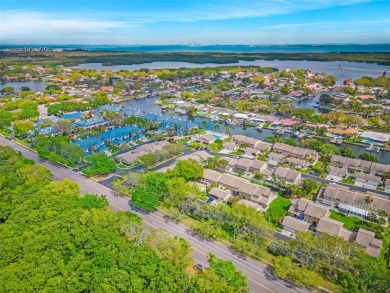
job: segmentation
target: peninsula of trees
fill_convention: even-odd
[[[26,64],[56,65],[75,66],[85,63],[101,63],[104,65],[126,65],[156,62],[165,62],[169,61],[199,63],[215,63],[219,64],[236,63],[242,60],[246,61],[261,60],[292,60],[323,61],[327,62],[334,61],[344,61],[355,62],[376,63],[382,65],[390,65],[390,53],[228,53],[206,52],[121,52],[99,51],[44,51],[40,52],[36,51],[0,51],[0,52],[1,62],[7,65]]]

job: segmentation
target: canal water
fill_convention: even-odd
[[[239,134],[259,139],[264,141],[266,137],[274,135],[272,130],[265,129],[261,132],[258,132],[254,127],[246,127],[231,125],[225,125],[224,123],[214,122],[208,118],[187,116],[188,115],[180,115],[169,110],[162,110],[156,102],[159,98],[145,98],[143,99],[126,101],[122,103],[125,108],[129,108],[136,109],[142,112],[150,113],[160,115],[168,118],[172,117],[178,119],[187,120],[200,125],[205,121],[205,126],[203,127],[207,130],[221,132],[226,132],[226,128],[229,127],[231,135]],[[380,163],[390,164],[390,153],[382,150],[378,153],[372,152],[373,155],[377,157]],[[364,147],[355,145],[348,144],[354,152],[356,156],[366,152]],[[291,135],[285,134],[282,138],[287,138]],[[339,150],[347,144],[345,144],[338,146]]]
[[[43,81],[24,81],[22,82],[10,82],[0,83],[0,90],[4,88],[4,87],[11,86],[17,91],[21,91],[21,87],[26,86],[24,87],[29,87],[31,91],[45,90],[46,86]]]
[[[309,69],[315,72],[325,72],[328,74],[335,75],[342,81],[338,68],[339,64],[344,67],[344,71],[346,71],[347,77],[354,79],[365,75],[375,77],[382,74],[386,67],[375,64],[347,62],[331,62],[301,61],[270,61],[259,60],[255,61],[242,61],[230,65],[236,66],[241,65],[251,65],[276,67],[280,69],[291,68],[302,68]],[[146,98],[148,99],[131,100],[122,103],[127,108],[132,108],[149,113],[154,113],[169,118],[172,114],[174,118],[189,120],[200,125],[205,120],[205,130],[225,132],[227,126],[230,130],[230,134],[239,134],[263,140],[267,137],[274,135],[271,130],[264,129],[261,133],[250,127],[245,127],[230,125],[226,125],[223,123],[213,122],[208,118],[184,116],[180,116],[170,111],[163,111],[155,102],[158,98]],[[156,62],[151,63],[132,65],[108,66],[103,66],[95,63],[81,64],[79,68],[89,68],[99,70],[105,69],[116,70],[126,69],[131,70],[143,68],[153,69],[158,68],[202,67],[211,66],[221,66],[221,64],[195,64],[183,62]],[[42,90],[46,87],[43,81],[26,81],[24,82],[12,82],[0,83],[0,90],[6,86],[11,86],[18,90],[23,86],[29,87],[32,91]],[[295,107],[301,107],[314,108],[321,94],[313,98],[294,103]],[[382,150],[378,153],[374,152],[371,153],[382,163],[390,164],[390,153]],[[349,145],[357,156],[365,151],[364,147],[352,145]],[[289,137],[288,134],[283,137]]]

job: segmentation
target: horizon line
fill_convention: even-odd
[[[296,43],[274,44],[216,44],[212,44],[190,43],[166,44],[106,44],[87,44],[67,43],[69,44],[63,43],[64,44],[58,43],[47,43],[49,44],[41,43],[34,43],[18,44],[12,43],[4,44],[0,44],[0,47],[11,46],[57,46],[55,45],[62,46],[195,46],[199,47],[214,46],[287,46],[310,45],[317,45],[315,46],[322,45],[334,46],[347,45],[358,45],[362,46],[369,45],[390,45],[390,43],[336,43],[330,42],[332,43]]]

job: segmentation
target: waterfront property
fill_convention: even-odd
[[[382,144],[386,144],[390,139],[390,134],[378,132],[368,131],[363,131],[360,137],[365,139],[370,142],[375,143]]]

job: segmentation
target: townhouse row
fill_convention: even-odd
[[[297,231],[307,232],[309,231],[315,234],[320,233],[326,233],[332,236],[340,237],[349,242],[355,241],[364,247],[369,255],[375,258],[379,257],[382,246],[382,240],[377,239],[374,232],[361,228],[356,232],[343,228],[343,223],[329,218],[330,212],[329,208],[306,199],[302,198],[300,199],[294,199],[289,209],[289,213],[293,216],[286,216],[281,223],[284,230],[292,235]]]

